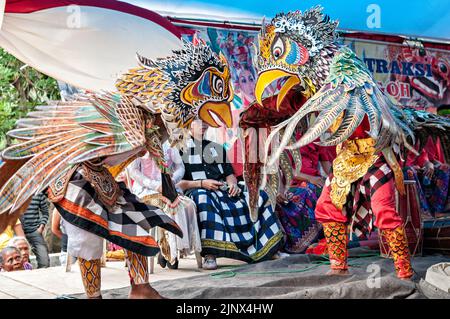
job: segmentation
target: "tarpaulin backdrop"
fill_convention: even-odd
[[[356,40],[347,38],[344,42],[351,47],[366,64],[383,91],[395,99],[399,105],[435,112],[435,108],[442,104],[450,104],[450,51],[447,51],[427,48],[425,49],[410,47],[403,45],[373,42],[358,39]]]
[[[423,109],[431,111],[440,105],[450,103],[450,51],[430,48],[421,48],[393,43],[382,42],[351,38],[351,34],[340,39],[342,43],[353,49],[359,57],[363,60],[383,91],[394,99],[398,105]],[[257,32],[234,30],[227,30],[210,27],[209,28],[193,27],[196,36],[204,40],[217,51],[221,51],[227,59],[231,67],[232,73],[232,79],[237,97],[235,104],[237,108],[245,107],[254,100],[254,90],[256,71],[254,63],[257,46]],[[185,38],[192,39],[192,35],[183,34]]]

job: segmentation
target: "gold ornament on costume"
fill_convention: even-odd
[[[338,209],[342,209],[347,200],[347,197],[351,188],[351,184],[364,176],[368,170],[376,161],[378,157],[375,153],[376,151],[374,147],[375,143],[375,139],[370,138],[363,139],[349,140],[343,143],[342,148],[333,162],[333,178],[331,182],[331,190],[330,195],[332,202]]]

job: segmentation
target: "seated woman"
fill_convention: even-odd
[[[417,188],[422,211],[425,217],[430,217],[450,210],[449,192],[450,170],[448,165],[441,162],[443,157],[440,148],[439,139],[435,143],[430,136],[425,146],[420,152],[418,156],[409,151],[404,169],[405,179],[414,180],[416,181]],[[415,149],[418,150],[418,145]]]
[[[26,237],[20,236],[16,236],[11,239],[8,244],[9,247],[13,247],[17,248],[20,252],[22,257],[22,264],[24,269],[27,270],[32,270],[33,268],[32,264],[30,262],[30,245],[27,240]]]
[[[144,202],[159,207],[174,220],[179,225],[185,235],[181,238],[170,232],[164,231],[161,228],[158,235],[161,252],[158,257],[158,262],[163,268],[167,265],[169,268],[174,269],[178,268],[178,253],[184,256],[194,252],[199,254],[201,250],[201,244],[197,221],[196,210],[194,202],[186,196],[179,196],[181,203],[175,208],[168,207],[161,200],[162,185],[161,178],[161,171],[147,153],[145,156],[137,159],[127,167],[127,171],[132,181],[131,191]],[[180,181],[185,172],[182,160],[177,150],[170,147],[169,142],[163,144],[164,157],[172,173],[172,180],[175,185]]]
[[[7,246],[0,251],[0,271],[7,272],[22,270],[24,270],[24,268],[22,260],[23,259],[19,250],[15,247],[13,247]]]
[[[301,173],[296,177],[295,175],[291,185],[284,186],[277,197],[277,204],[276,211],[285,233],[285,241],[283,250],[288,253],[304,253],[310,245],[317,241],[322,233],[322,225],[316,221],[314,211],[318,199],[325,181],[319,169],[319,161],[323,169],[325,176],[329,175],[331,168],[331,163],[335,156],[335,152],[334,148],[326,147],[321,147],[313,143],[300,148],[300,152],[302,159]],[[291,163],[294,171],[296,163]],[[301,137],[297,135],[297,140]]]
[[[261,191],[259,201],[260,207],[257,223],[252,223],[245,195],[237,185],[237,180],[233,173],[233,169],[227,158],[224,148],[203,138],[207,126],[196,120],[191,127],[191,138],[188,142],[187,149],[182,154],[186,170],[182,181],[178,184],[194,201],[197,206],[197,210],[202,244],[202,255],[205,259],[202,268],[212,270],[217,268],[216,257],[225,257],[250,262],[262,261],[271,258],[279,249],[282,242],[282,232],[277,223],[277,219],[268,200],[268,195]]]

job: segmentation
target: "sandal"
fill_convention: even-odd
[[[216,257],[212,255],[207,255],[204,260],[202,268],[206,270],[215,270],[218,268],[216,260]]]
[[[178,269],[179,262],[177,257],[172,265],[170,262],[167,262],[167,267],[170,269]]]
[[[157,261],[159,265],[163,268],[165,268],[167,264],[168,264],[166,259],[163,257],[161,253],[158,254],[158,259]]]

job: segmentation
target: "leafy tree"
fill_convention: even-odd
[[[6,135],[7,131],[14,128],[17,118],[23,117],[37,105],[46,103],[50,100],[56,100],[60,99],[59,90],[56,80],[45,75],[26,65],[2,49],[0,49],[0,150],[6,147],[6,145],[12,142]]]

